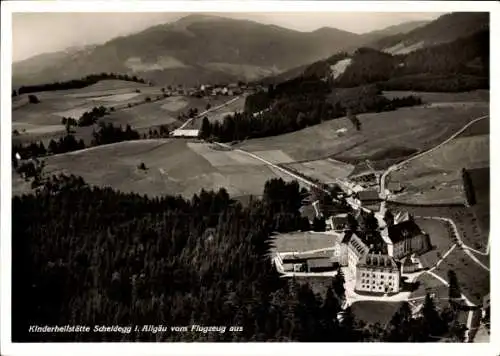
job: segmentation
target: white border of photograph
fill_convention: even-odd
[[[397,344],[377,343],[363,344],[271,343],[250,343],[246,344],[226,343],[69,343],[11,343],[11,183],[11,66],[12,44],[12,12],[219,12],[434,12],[490,12],[490,38],[498,40],[500,36],[498,11],[500,6],[497,1],[466,2],[410,1],[267,1],[76,1],[11,1],[1,3],[1,62],[2,68],[1,111],[1,200],[1,296],[0,355],[86,355],[99,354],[142,355],[232,355],[310,355],[323,353],[345,355],[436,355],[441,354],[495,356],[500,354],[499,313],[494,305],[493,309],[490,344]],[[492,203],[500,194],[500,188],[493,183],[499,174],[498,146],[494,137],[500,137],[498,120],[491,120],[491,183]],[[490,114],[493,118],[499,112],[495,94],[499,93],[497,81],[491,79],[490,96]],[[498,281],[498,259],[491,258],[491,294],[496,301],[498,290],[494,281]],[[500,78],[498,51],[496,45],[491,47],[491,78]],[[491,204],[491,233],[494,237],[500,233],[497,204]],[[491,251],[496,251],[500,246],[493,237]]]

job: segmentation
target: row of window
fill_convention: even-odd
[[[361,275],[361,277],[370,277],[370,273],[366,273],[362,272]],[[385,275],[383,274],[379,276],[380,278],[385,279]],[[374,278],[377,276],[373,273],[371,273],[371,277]],[[390,275],[389,274],[388,279],[392,279],[393,277],[394,276]]]
[[[361,281],[362,285],[363,284],[367,283],[368,284],[370,283],[370,280],[366,279],[367,280],[363,279]],[[380,281],[379,285],[384,285],[384,281]],[[391,286],[392,286],[392,282],[388,282],[388,285]],[[373,280],[371,282],[373,284],[377,283],[375,282],[377,281]]]

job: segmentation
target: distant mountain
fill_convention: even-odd
[[[392,26],[379,30],[373,31],[363,34],[366,43],[370,43],[375,42],[383,38],[396,35],[402,35],[424,26],[428,24],[431,21],[411,21]]]
[[[325,58],[340,50],[354,49],[365,42],[364,36],[332,28],[324,28],[311,32],[301,32],[283,28],[273,25],[266,25],[251,21],[203,15],[189,15],[175,22],[151,27],[138,33],[113,39],[103,44],[76,50],[41,55],[13,64],[13,85],[24,85],[79,78],[85,75],[106,72],[133,74],[158,83],[167,84],[185,84],[190,85],[198,83],[256,79],[280,72]]]
[[[407,53],[417,49],[443,43],[451,42],[460,38],[469,36],[479,31],[489,29],[489,13],[483,13],[479,12],[475,13],[468,12],[466,13],[452,13],[443,15],[423,26],[419,26],[411,31],[406,33],[401,33],[385,37],[373,42],[370,47],[390,53],[395,54]]]
[[[426,80],[425,88],[432,79],[438,82],[437,88],[441,87],[443,78],[434,76],[447,76],[453,74],[459,74],[476,77],[473,87],[488,85],[484,78],[489,75],[489,13],[450,13],[428,23],[418,22],[407,23],[368,33],[363,35],[367,43],[355,51],[338,52],[329,58],[288,70],[288,71],[262,79],[263,84],[278,83],[301,76],[309,77],[313,76],[329,80],[337,86],[349,87],[390,80],[394,83],[395,77],[420,75],[418,81]],[[378,37],[382,33],[390,33],[394,31],[405,31],[414,27],[408,32],[390,36],[370,42],[370,38]],[[454,84],[450,87],[463,87]],[[479,76],[479,82],[475,82]]]

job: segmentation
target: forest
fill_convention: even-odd
[[[14,342],[67,341],[285,341],[324,342],[391,341],[436,341],[436,337],[445,336],[458,340],[463,339],[463,327],[456,323],[453,305],[439,312],[429,295],[425,301],[422,316],[412,317],[408,303],[404,303],[386,327],[377,324],[369,325],[355,318],[350,308],[341,309],[345,294],[343,273],[339,271],[324,295],[315,294],[307,283],[280,277],[271,262],[270,253],[274,231],[294,231],[304,222],[296,211],[305,192],[296,181],[287,183],[280,179],[269,180],[264,187],[262,199],[252,199],[245,207],[232,199],[223,188],[218,191],[201,191],[188,200],[173,196],[149,197],[89,186],[80,177],[59,175],[49,177],[43,186],[34,193],[12,197],[12,333]],[[124,333],[28,333],[30,325],[67,325],[230,325],[242,327],[242,332],[211,333],[166,331],[157,333],[136,332]]]
[[[129,140],[136,140],[141,138],[138,132],[133,130],[129,124],[124,128],[121,126],[113,126],[113,124],[100,122],[97,129],[92,131],[92,140],[90,146],[86,146],[83,139],[77,140],[74,135],[70,132],[57,140],[51,139],[47,148],[42,142],[33,142],[26,144],[13,144],[12,149],[12,160],[14,168],[18,162],[17,153],[24,160],[31,158],[37,158],[55,154],[70,152],[83,149],[89,147],[119,142]]]
[[[346,116],[352,117],[357,130],[361,130],[360,122],[353,115],[370,112],[391,111],[401,107],[419,105],[423,103],[419,97],[411,96],[389,99],[382,95],[381,89],[374,85],[370,85],[353,88],[331,89],[328,84],[321,80],[310,78],[297,78],[281,83],[275,86],[270,85],[267,92],[259,92],[247,97],[244,112],[226,116],[222,123],[218,122],[210,123],[207,117],[203,119],[199,137],[206,139],[214,139],[225,142],[278,135],[299,130],[329,120]]]
[[[22,95],[22,94],[39,92],[46,91],[64,90],[75,89],[80,89],[97,83],[102,80],[120,80],[129,81],[146,84],[145,80],[136,76],[130,76],[126,74],[102,73],[98,74],[89,75],[80,79],[76,79],[62,82],[57,82],[44,84],[25,86],[21,86],[17,91],[13,90],[12,96]]]

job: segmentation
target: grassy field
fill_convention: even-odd
[[[482,303],[482,298],[490,292],[490,274],[475,263],[462,251],[459,249],[454,249],[434,272],[445,280],[448,280],[447,274],[449,270],[455,271],[461,291],[466,296],[475,304]]]
[[[357,320],[361,320],[368,324],[373,324],[378,323],[383,326],[390,322],[395,313],[398,311],[401,306],[401,302],[390,302],[368,301],[359,301],[354,303],[350,306],[354,315]]]
[[[125,108],[130,104],[144,103],[146,96],[154,98],[162,92],[160,87],[150,87],[144,84],[115,80],[106,80],[84,88],[61,91],[51,91],[35,93],[41,102],[37,104],[27,104],[27,94],[13,98],[12,125],[12,130],[18,130],[19,135],[14,138],[16,142],[42,141],[47,142],[51,139],[56,139],[62,136],[64,132],[61,122],[62,117],[68,117],[79,118],[83,112],[88,111],[95,107],[100,105],[117,110]],[[86,128],[76,128],[77,137],[86,136]],[[138,88],[142,93],[135,93]]]
[[[333,247],[335,243],[339,241],[340,237],[330,234],[326,234],[307,232],[293,232],[295,233],[278,234],[274,236],[273,243],[273,247],[276,251],[283,252],[300,252],[325,248],[329,248]]]
[[[231,196],[259,195],[263,192],[265,181],[278,176],[262,162],[237,153],[212,150],[210,145],[201,143],[196,144],[177,139],[163,140],[146,140],[122,142],[49,157],[45,159],[47,165],[45,170],[46,174],[56,174],[60,172],[82,176],[88,183],[99,186],[108,186],[123,191],[155,196],[164,194],[181,195],[189,198],[203,188],[207,190],[225,188]],[[13,193],[22,193],[27,187],[21,180],[13,179]],[[144,171],[137,168],[142,161],[148,168]],[[226,162],[227,157],[233,160]]]
[[[251,151],[272,150],[281,150],[296,160],[314,160],[328,157],[350,159],[354,160],[387,152],[396,147],[399,151],[403,148],[408,152],[422,151],[430,148],[443,141],[474,118],[487,114],[489,110],[489,103],[478,103],[478,105],[461,107],[436,107],[426,108],[422,106],[402,109],[390,112],[362,114],[358,116],[362,124],[362,131],[356,132],[349,121],[344,118],[329,121],[295,132],[278,136],[250,140],[237,144],[241,148]],[[347,131],[343,136],[339,136],[335,131],[345,127]]]
[[[416,218],[415,220],[419,227],[429,235],[433,249],[419,257],[424,267],[433,267],[442,256],[450,249],[453,244],[449,232],[449,228],[446,222],[440,221],[439,220],[423,219]]]
[[[405,187],[405,191],[393,199],[399,201],[421,203],[459,203],[464,201],[463,183],[461,173],[461,168],[474,169],[489,166],[489,135],[477,135],[457,138],[443,146],[408,163],[396,171],[392,172],[389,177],[389,181],[399,182]]]
[[[420,298],[425,297],[427,293],[431,294],[434,293],[436,298],[443,303],[447,303],[448,297],[448,287],[443,284],[440,280],[429,274],[423,273],[415,281],[419,283],[419,287],[410,294],[410,299],[416,298]],[[444,279],[447,280],[447,277]]]
[[[292,169],[304,175],[321,181],[327,183],[334,182],[338,178],[346,178],[351,173],[355,166],[331,159],[324,159],[322,160],[317,160],[285,164],[284,166]]]

